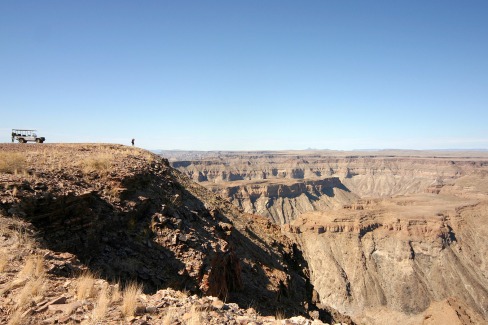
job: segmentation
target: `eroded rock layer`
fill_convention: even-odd
[[[338,211],[303,215],[292,224],[284,227],[299,241],[312,271],[311,277],[322,303],[332,306],[345,313],[352,315],[363,314],[365,309],[383,306],[407,314],[418,314],[427,309],[432,302],[451,297],[457,297],[486,318],[488,307],[488,278],[487,261],[488,251],[484,243],[488,238],[488,202],[468,203],[448,197],[433,197],[411,197],[378,202],[374,207],[351,211]]]
[[[182,171],[231,201],[242,209],[263,214],[282,225],[282,231],[298,243],[310,267],[311,279],[321,303],[352,316],[357,323],[374,324],[432,324],[451,312],[459,316],[453,323],[464,324],[486,323],[488,319],[488,183],[488,160],[485,153],[463,153],[416,152],[402,153],[398,156],[381,153],[355,155],[311,152],[265,153],[261,156],[255,153],[220,153],[218,157],[202,155],[193,161],[172,162]]]
[[[205,184],[209,189],[223,197],[228,199],[238,207],[249,213],[253,213],[269,217],[277,224],[286,224],[293,220],[302,213],[309,211],[323,210],[352,203],[357,199],[357,196],[351,193],[341,182],[338,177],[329,177],[324,179],[305,180],[298,182],[286,180],[275,180],[263,182],[257,181],[249,181],[231,182],[225,185],[221,184]]]
[[[353,203],[357,198],[374,197],[385,197],[435,191],[437,187],[451,184],[460,177],[471,173],[488,165],[488,158],[484,152],[480,158],[464,158],[458,153],[448,153],[398,152],[403,156],[395,156],[390,152],[369,153],[361,155],[349,153],[304,151],[284,152],[196,152],[162,152],[162,156],[168,156],[172,165],[193,179],[229,200],[249,213],[255,213],[266,216],[281,224],[290,222],[304,212],[319,211]]]

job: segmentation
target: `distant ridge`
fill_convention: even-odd
[[[441,157],[464,158],[488,158],[488,149],[439,149],[425,150],[403,149],[367,149],[343,150],[320,149],[304,150],[256,150],[244,151],[222,150],[212,150],[208,151],[196,150],[169,150],[160,149],[156,150],[152,150],[152,152],[162,156],[171,160],[191,160],[196,157],[202,158],[220,155],[248,156],[249,155],[276,154],[280,155],[285,154],[289,154],[306,157],[309,156],[327,156],[331,157],[360,156],[388,156],[411,157]]]

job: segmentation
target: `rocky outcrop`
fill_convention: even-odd
[[[0,323],[29,325],[48,324],[137,324],[141,325],[180,324],[207,324],[211,325],[253,323],[257,325],[291,324],[300,325],[319,325],[324,323],[317,319],[312,320],[303,316],[295,316],[285,319],[283,314],[273,315],[262,315],[255,306],[241,307],[235,303],[224,301],[215,296],[202,296],[172,289],[160,289],[155,292],[136,292],[127,300],[123,283],[105,280],[90,274],[87,266],[79,261],[74,254],[63,252],[55,252],[44,247],[35,235],[35,230],[31,223],[19,219],[0,216],[0,268]]]

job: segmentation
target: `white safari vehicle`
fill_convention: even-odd
[[[12,137],[12,141],[13,143],[16,139],[19,143],[25,143],[29,141],[35,142],[38,143],[42,143],[45,141],[45,137],[38,137],[35,130],[34,130],[12,129],[12,134],[11,132]]]

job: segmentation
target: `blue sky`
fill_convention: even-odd
[[[0,8],[0,142],[8,142],[11,128],[35,128],[51,142],[111,142],[129,144],[131,138],[136,138],[136,145],[150,149],[223,150],[337,149],[396,148],[405,149],[488,148],[488,1],[482,1],[207,1],[35,1],[1,0]]]

